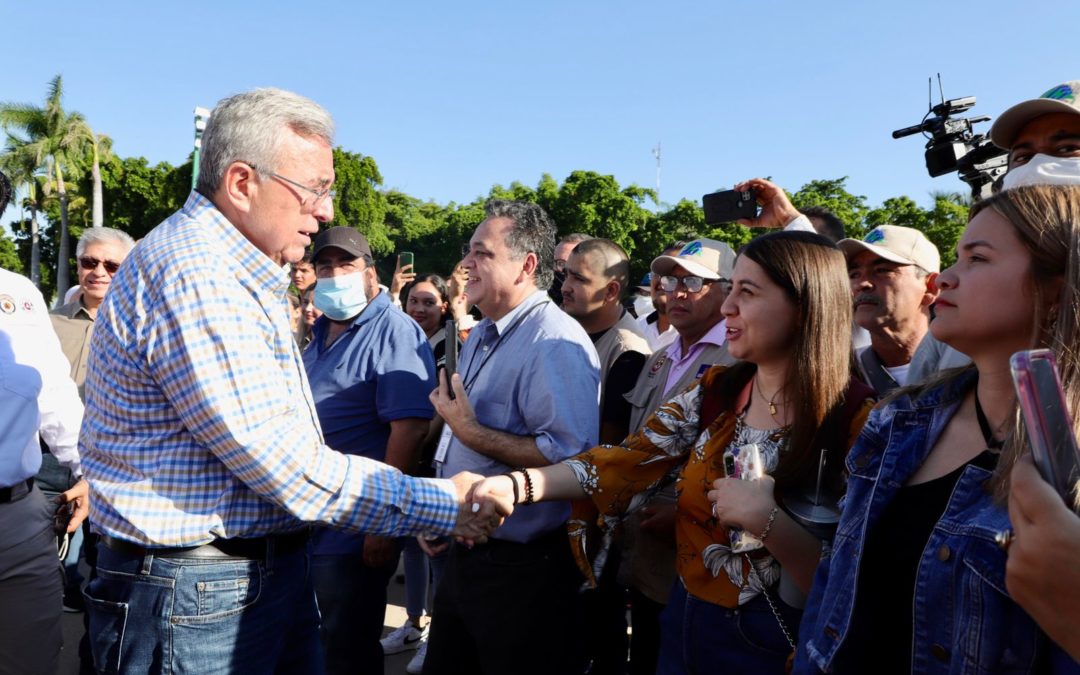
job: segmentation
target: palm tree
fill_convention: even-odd
[[[0,168],[10,177],[14,190],[25,189],[26,193],[22,206],[30,210],[31,245],[30,278],[35,287],[40,285],[40,234],[37,216],[39,210],[40,196],[39,192],[41,188],[37,165],[34,161],[31,153],[22,152],[19,140],[9,135],[4,154],[0,158]]]
[[[44,107],[39,107],[32,104],[10,103],[0,104],[0,125],[7,131],[23,161],[32,161],[39,172],[44,171],[46,196],[56,189],[60,206],[61,226],[57,263],[56,292],[61,301],[69,286],[70,252],[67,182],[76,178],[88,150],[95,142],[95,137],[82,115],[76,112],[66,113],[62,106],[62,78],[58,74],[50,83]]]
[[[93,185],[92,200],[92,227],[103,227],[103,194],[100,166],[100,162],[108,160],[112,155],[112,139],[105,135],[91,132],[92,139],[90,146],[92,158],[91,173]]]

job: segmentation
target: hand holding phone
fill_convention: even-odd
[[[448,319],[445,324],[445,336],[444,340],[445,350],[445,355],[444,368],[446,375],[448,385],[450,385],[451,378],[457,370],[458,344],[456,322],[452,319]],[[456,396],[452,386],[449,386],[449,394],[451,399],[455,399]]]
[[[754,190],[730,190],[711,193],[703,196],[702,201],[706,224],[712,226],[737,222],[741,219],[752,219],[758,214],[758,207]]]
[[[1046,349],[1019,351],[1010,357],[1010,365],[1032,452],[1032,458],[1042,478],[1048,482],[1074,511],[1078,511],[1077,484],[1080,479],[1080,453],[1053,352]]]

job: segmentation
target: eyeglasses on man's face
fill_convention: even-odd
[[[121,263],[109,260],[102,260],[89,256],[82,256],[78,258],[79,265],[82,269],[90,271],[94,270],[101,264],[107,273],[111,275],[116,273]]]
[[[256,171],[281,181],[309,193],[315,197],[311,202],[311,206],[315,207],[327,197],[334,198],[337,194],[335,190],[328,188],[312,188],[301,183],[271,171],[266,171],[249,162],[244,162]],[[304,197],[301,201],[301,206],[306,206],[308,202],[308,198]]]
[[[671,293],[676,291],[680,283],[687,292],[692,293],[697,293],[701,291],[705,285],[720,282],[726,284],[731,283],[724,279],[705,279],[699,276],[689,275],[682,278],[670,275],[666,275],[659,278],[659,287],[665,292]]]

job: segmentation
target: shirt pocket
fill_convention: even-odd
[[[481,425],[496,429],[509,431],[508,427],[509,421],[509,406],[505,401],[487,400],[479,400],[474,405],[474,410],[477,420]]]

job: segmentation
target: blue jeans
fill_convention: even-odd
[[[730,673],[782,674],[791,649],[774,614],[762,595],[735,609],[730,609],[697,598],[688,594],[681,581],[677,579],[666,607],[661,614],[661,643],[657,675],[724,675]],[[795,638],[802,612],[785,604],[770,590],[787,628]]]
[[[89,633],[95,668],[102,673],[194,673],[210,675],[220,673],[322,673],[323,667],[318,638],[319,618],[311,576],[309,551],[304,548],[284,554],[269,553],[263,560],[230,559],[184,559],[119,553],[98,544],[97,576],[85,588],[89,624]]]

